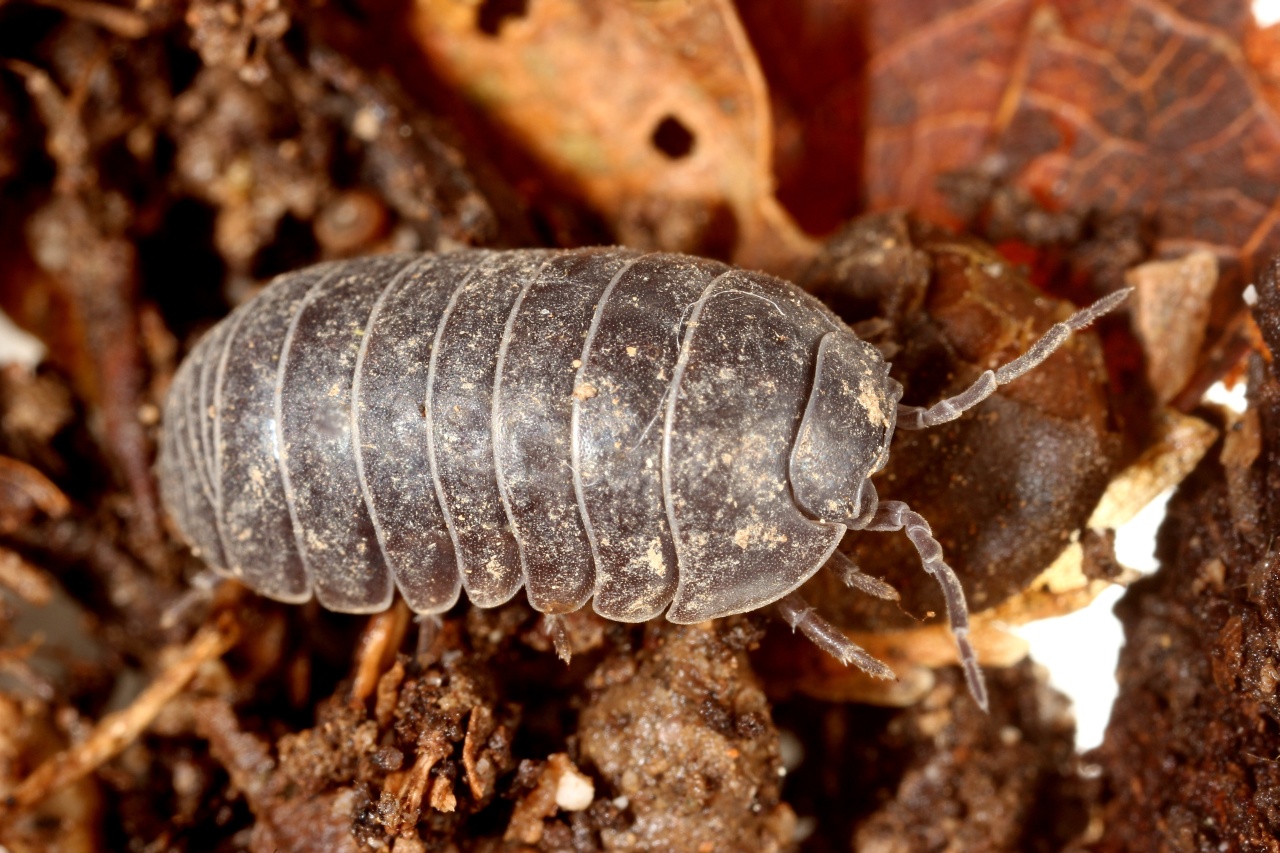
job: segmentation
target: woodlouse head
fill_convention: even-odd
[[[889,376],[889,368],[878,350],[845,330],[829,333],[820,341],[813,384],[790,458],[790,478],[796,502],[807,513],[820,520],[862,526],[854,522],[875,512],[876,497],[869,478],[886,464],[903,387]]]

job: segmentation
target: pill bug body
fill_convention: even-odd
[[[570,612],[588,603],[609,619],[691,622],[758,608],[790,593],[824,564],[857,512],[862,483],[885,461],[900,391],[875,348],[859,340],[823,305],[786,282],[701,259],[600,249],[386,256],[322,265],[283,276],[213,329],[180,367],[167,402],[159,472],[165,503],[191,545],[210,566],[271,597],[299,603],[315,595],[327,609],[368,613],[388,607],[397,588],[417,613],[441,613],[465,594],[477,606],[496,606],[524,588],[533,607],[548,614]]]
[[[702,259],[615,249],[458,252],[434,255],[391,255],[319,265],[283,276],[212,329],[178,368],[166,404],[158,470],[163,501],[193,550],[215,569],[272,598],[360,614],[383,610],[398,591],[416,613],[435,614],[453,607],[463,591],[476,606],[496,606],[524,589],[533,608],[554,616],[587,605],[611,620],[695,622],[776,604],[785,619],[839,659],[885,678],[893,673],[820,618],[794,591],[829,561],[845,582],[872,595],[896,596],[884,583],[861,573],[835,550],[845,530],[904,531],[941,589],[972,694],[985,707],[985,691],[971,644],[964,593],[925,520],[900,501],[879,501],[870,477],[886,463],[894,428],[923,429],[954,419],[1041,362],[1069,335],[1121,303],[1128,291],[1114,293],[1053,327],[1024,354],[933,407],[906,406],[883,358],[821,303],[787,282]]]

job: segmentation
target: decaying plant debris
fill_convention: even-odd
[[[6,850],[583,850],[1275,850],[1277,835],[1276,582],[1272,551],[1280,314],[1276,279],[1257,275],[1280,245],[1272,206],[1280,160],[1276,32],[1254,26],[1245,3],[891,2],[588,3],[580,0],[302,4],[284,0],[0,0],[0,307],[48,348],[40,366],[0,365],[0,844]],[[612,624],[584,611],[564,620],[573,663],[560,663],[537,615],[520,601],[488,611],[459,606],[437,625],[414,626],[402,605],[367,620],[267,602],[229,584],[200,594],[199,563],[178,546],[158,505],[151,470],[160,405],[177,361],[209,326],[275,274],[313,261],[389,251],[616,242],[719,257],[791,277],[825,299],[888,355],[911,403],[935,399],[1017,352],[1071,307],[1128,283],[1138,288],[1129,308],[947,429],[901,438],[877,488],[929,517],[968,592],[994,701],[985,716],[965,696],[933,588],[902,538],[852,535],[841,548],[902,596],[887,604],[816,579],[805,595],[900,676],[886,685],[838,668],[762,612],[694,626]],[[1120,669],[1123,692],[1104,746],[1085,761],[1073,752],[1070,711],[1003,626],[1072,610],[1131,573],[1116,563],[1107,531],[1190,471],[1161,536],[1161,572],[1135,585],[1121,609],[1130,638]],[[1239,418],[1199,405],[1203,390],[1248,355],[1251,410]],[[1258,283],[1260,335],[1239,297],[1246,283]]]
[[[1274,563],[1276,466],[1280,435],[1280,384],[1275,363],[1255,356],[1249,366],[1249,410],[1223,423],[1223,437],[1176,495],[1159,539],[1160,573],[1135,585],[1119,610],[1128,638],[1119,666],[1121,689],[1105,744],[1097,752],[1111,790],[1105,806],[1106,830],[1099,849],[1127,850],[1150,842],[1171,849],[1275,850],[1280,836],[1280,769],[1277,765],[1277,670],[1275,660],[1280,619]],[[1280,268],[1274,263],[1263,279],[1256,316],[1270,350],[1280,347]]]

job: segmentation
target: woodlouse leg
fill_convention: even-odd
[[[968,638],[970,626],[965,594],[955,573],[942,559],[942,548],[934,538],[928,522],[905,503],[898,501],[882,501],[879,505],[871,523],[864,529],[887,532],[903,530],[918,552],[926,571],[937,580],[943,592],[951,630],[954,635],[970,692],[976,702],[984,711],[988,709],[988,699],[984,679],[974,650]]]
[[[895,674],[887,665],[873,657],[846,637],[843,633],[822,617],[797,593],[791,593],[778,602],[778,609],[783,618],[794,630],[799,629],[810,641],[845,665],[854,664],[873,677],[884,679],[896,679]]]
[[[1114,292],[1079,311],[1065,321],[1054,325],[1024,354],[995,370],[987,370],[970,386],[959,394],[941,401],[929,407],[897,405],[898,427],[905,429],[923,429],[954,420],[987,398],[999,387],[1016,379],[1042,363],[1075,331],[1082,329],[1098,318],[1112,311],[1126,299],[1134,288],[1128,288]]]
[[[418,635],[415,650],[415,658],[422,658],[429,653],[443,626],[442,618],[437,614],[420,614],[413,618],[418,627]]]
[[[206,568],[197,573],[190,581],[188,590],[181,594],[161,613],[160,626],[164,629],[169,629],[175,626],[195,608],[207,605],[213,599],[213,591],[224,578],[212,570]]]
[[[826,566],[847,586],[872,596],[887,600],[896,601],[900,599],[899,593],[893,586],[878,578],[863,573],[847,555],[837,550],[833,552]]]
[[[563,620],[560,616],[553,614],[544,614],[543,619],[545,632],[551,637],[554,648],[558,657],[567,664],[571,662],[572,651]]]

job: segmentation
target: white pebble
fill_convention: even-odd
[[[557,784],[555,800],[557,806],[566,811],[580,811],[586,809],[594,799],[594,788],[592,780],[588,777],[575,770],[568,770],[560,776]]]

